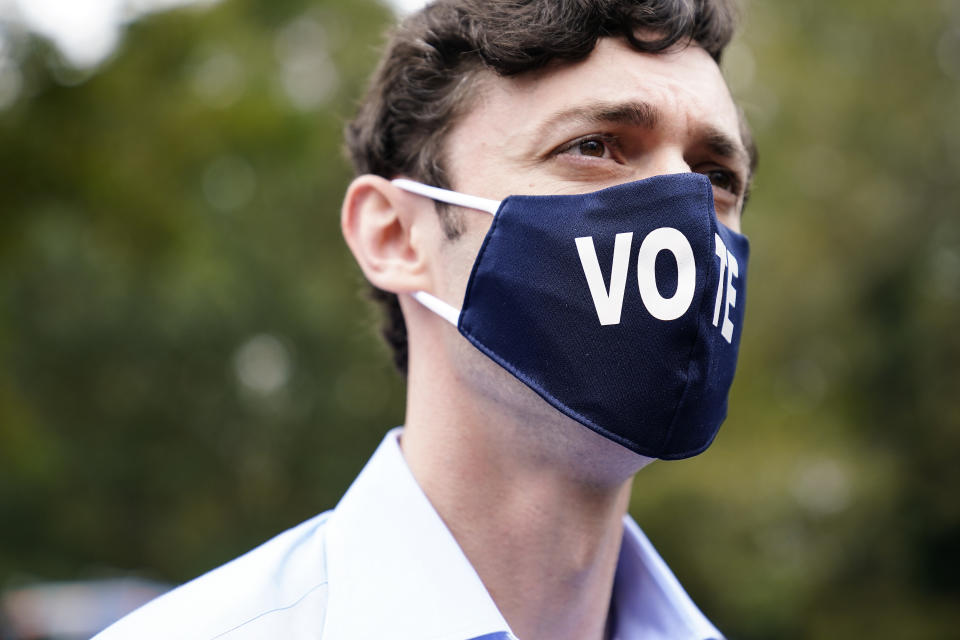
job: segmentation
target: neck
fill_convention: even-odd
[[[494,381],[493,388],[531,397],[506,399],[465,392],[455,376],[431,368],[428,377],[411,365],[406,423],[402,444],[406,460],[421,487],[462,548],[514,633],[524,640],[601,640],[604,636],[622,533],[622,521],[629,499],[632,475],[642,464],[635,455],[561,415],[504,372],[508,379]],[[533,407],[529,413],[517,412],[517,406]]]

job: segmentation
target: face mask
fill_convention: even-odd
[[[424,291],[413,294],[417,300],[455,325],[467,340],[566,415],[598,433],[644,456],[675,460],[696,455],[709,447],[726,415],[728,392],[734,375],[744,312],[748,239],[718,223],[714,209],[711,183],[704,175],[689,173],[658,176],[582,195],[510,196],[500,203],[399,179],[392,181],[398,187],[436,200],[495,214],[473,268],[460,311]]]

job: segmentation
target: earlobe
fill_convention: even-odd
[[[345,240],[367,279],[377,288],[397,294],[430,288],[424,242],[428,234],[423,229],[426,218],[423,209],[433,207],[430,202],[405,193],[383,178],[375,175],[363,175],[354,179],[347,189],[341,212],[341,227]]]

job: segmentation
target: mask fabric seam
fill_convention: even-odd
[[[680,408],[684,401],[690,389],[691,367],[693,366],[692,353],[701,340],[703,325],[704,311],[710,300],[710,296],[706,295],[707,282],[711,281],[708,274],[716,270],[715,263],[711,255],[708,272],[705,279],[701,305],[697,314],[697,333],[692,341],[687,356],[688,363],[686,373],[684,387],[675,405],[673,418],[660,447],[661,451],[668,444],[675,430]],[[711,212],[705,203],[712,202],[712,186],[702,185],[706,197],[701,202],[701,213],[706,214],[710,225],[710,229],[713,233],[710,239],[716,242],[715,237],[718,233],[715,212]],[[712,442],[713,438],[703,446],[671,455],[671,458],[683,458],[698,454],[706,449]],[[709,193],[705,193],[707,189],[711,189]]]
[[[461,334],[469,340],[471,344],[498,364],[539,395],[558,411],[600,434],[637,453],[650,457],[660,457],[645,448],[636,446],[628,440],[603,428],[585,416],[570,408],[523,373],[513,364],[485,345],[473,334],[468,331],[461,330]]]
[[[476,273],[479,267],[482,258],[495,231],[498,226],[503,210],[507,202],[514,198],[509,196],[502,201],[486,234],[483,242],[473,263],[461,307],[457,328],[460,333],[464,335],[463,324],[465,314],[471,295]]]

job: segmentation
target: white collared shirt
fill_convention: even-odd
[[[231,640],[270,638],[325,640],[516,640],[507,624],[465,555],[414,479],[399,448],[400,428],[391,430],[335,509],[302,523],[240,557],[156,599],[99,634],[94,640],[138,639]],[[615,640],[720,640],[722,636],[696,607],[634,521],[627,515],[614,586]]]

